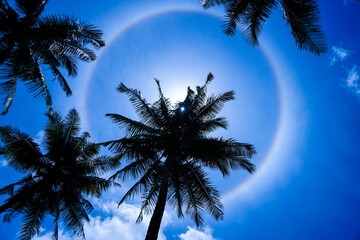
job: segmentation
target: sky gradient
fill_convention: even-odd
[[[82,131],[89,131],[93,141],[98,142],[120,138],[125,132],[105,117],[105,113],[117,113],[133,118],[137,118],[127,97],[115,91],[121,81],[128,87],[139,89],[150,103],[157,98],[155,78],[160,80],[165,95],[175,102],[183,99],[188,86],[194,87],[203,84],[208,73],[212,72],[215,77],[209,88],[209,93],[218,93],[234,89],[237,99],[227,104],[220,114],[229,120],[229,129],[215,132],[216,136],[232,137],[240,141],[254,144],[258,153],[252,160],[257,166],[256,174],[250,175],[244,171],[233,171],[230,177],[223,179],[220,173],[209,171],[210,176],[223,196],[225,211],[224,220],[218,222],[206,216],[205,227],[198,229],[188,217],[178,219],[172,208],[167,208],[163,221],[160,239],[202,240],[265,239],[360,239],[360,221],[358,215],[360,211],[359,139],[360,127],[360,4],[349,0],[319,1],[323,28],[329,48],[328,52],[319,57],[298,50],[279,9],[275,10],[264,28],[260,38],[260,48],[250,47],[239,32],[235,37],[227,37],[221,32],[222,8],[216,8],[205,11],[196,0],[176,1],[160,1],[137,0],[132,1],[110,0],[99,3],[95,1],[65,1],[50,0],[45,13],[73,15],[98,26],[103,32],[107,46],[98,52],[98,60],[89,64],[80,64],[78,77],[69,80],[74,95],[67,98],[55,81],[48,81],[54,100],[54,109],[64,115],[74,106],[79,112],[82,122]],[[132,183],[127,182],[105,194],[101,200],[92,200],[96,209],[91,214],[91,221],[85,224],[86,239],[144,239],[149,218],[145,218],[142,224],[135,224],[139,208],[140,196],[116,209],[117,203]],[[0,117],[1,125],[15,126],[41,141],[46,118],[43,114],[46,110],[44,101],[32,99],[23,86],[19,86],[12,106],[8,114]],[[0,239],[16,239],[21,217],[10,223],[0,223]],[[0,187],[13,182],[21,176],[0,160]],[[51,239],[51,219],[45,222],[43,232],[33,239],[44,240]],[[77,239],[63,231],[60,239]],[[44,75],[50,80],[52,75]]]

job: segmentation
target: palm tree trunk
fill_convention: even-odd
[[[165,170],[160,186],[159,194],[155,208],[152,216],[150,222],[147,232],[145,240],[157,240],[160,227],[165,207],[167,198],[168,184],[168,178],[169,172],[168,169],[170,168],[165,165]]]

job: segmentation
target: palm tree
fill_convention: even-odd
[[[316,0],[199,0],[205,9],[209,8],[215,5],[223,5],[225,8],[225,17],[226,21],[223,26],[224,28],[224,33],[228,35],[235,35],[237,27],[240,24],[244,29],[243,34],[248,41],[254,46],[259,45],[258,37],[262,29],[263,24],[267,21],[273,9],[280,6],[283,12],[283,17],[287,22],[291,29],[291,32],[300,50],[304,49],[314,54],[319,55],[327,51],[327,46],[324,35],[319,24],[320,20],[320,11]]]
[[[12,103],[15,93],[18,81],[23,81],[27,88],[37,98],[44,98],[51,113],[52,109],[52,99],[43,72],[44,67],[49,70],[68,96],[72,94],[71,90],[65,78],[60,70],[62,67],[66,69],[69,75],[75,76],[77,73],[77,59],[88,62],[95,60],[96,56],[93,51],[85,47],[89,44],[98,49],[106,44],[101,40],[102,32],[94,26],[73,17],[52,15],[40,17],[48,0],[15,0],[18,13],[8,4],[7,0],[0,0],[0,77],[3,81],[0,84],[0,94],[4,96],[3,101],[3,115],[7,113]]]
[[[253,174],[254,165],[247,160],[255,154],[253,145],[245,143],[240,143],[233,139],[216,138],[207,135],[214,130],[227,127],[227,122],[225,118],[216,116],[226,102],[234,99],[234,91],[229,91],[218,95],[214,95],[207,98],[207,86],[214,77],[210,72],[205,83],[202,87],[197,87],[196,93],[188,87],[186,99],[172,106],[168,98],[164,97],[158,80],[159,99],[152,104],[148,104],[146,100],[142,98],[138,90],[128,88],[122,83],[117,90],[128,95],[137,113],[141,117],[139,122],[117,114],[107,114],[114,122],[126,128],[127,134],[124,138],[103,143],[116,153],[118,158],[126,158],[130,163],[114,174],[111,179],[124,179],[133,178],[138,180],[123,197],[119,204],[141,192],[143,200],[140,213],[137,221],[141,221],[144,214],[152,214],[146,237],[146,240],[152,240],[157,238],[165,206],[167,201],[176,208],[178,217],[183,217],[183,207],[187,213],[195,222],[197,226],[203,225],[203,215],[207,211],[217,220],[223,218],[223,207],[221,203],[219,193],[208,177],[203,167],[220,170],[224,176],[229,174],[231,169],[244,169]]]
[[[0,194],[7,194],[11,196],[0,206],[0,213],[6,213],[2,221],[9,222],[15,217],[20,214],[24,215],[19,239],[28,240],[40,231],[40,226],[46,215],[54,217],[55,228],[53,238],[58,239],[59,222],[61,219],[65,226],[75,234],[84,237],[83,222],[89,220],[87,213],[94,208],[86,198],[86,195],[99,197],[102,191],[108,189],[114,182],[98,177],[97,174],[111,169],[112,163],[112,158],[104,156],[97,156],[99,151],[99,145],[93,143],[88,140],[89,135],[86,131],[79,137],[79,115],[73,108],[64,119],[57,113],[47,115],[48,121],[46,126],[44,143],[45,153],[41,151],[39,144],[35,142],[33,138],[15,128],[8,126],[0,127],[0,137],[3,143],[0,150],[10,166],[19,172],[26,174],[22,179],[1,189]]]

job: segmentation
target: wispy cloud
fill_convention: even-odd
[[[354,4],[354,3],[358,4],[358,0],[343,0],[343,4],[345,5],[350,4]]]
[[[334,65],[336,62],[346,60],[351,53],[351,51],[346,49],[341,46],[341,44],[339,44],[337,45],[332,47],[332,53],[330,57],[330,61],[329,63],[330,65]]]
[[[38,132],[35,139],[34,140],[37,144],[41,145],[43,141],[45,134],[46,133],[42,130]]]
[[[0,167],[4,167],[8,165],[7,164],[6,160],[1,160],[0,163]]]
[[[179,236],[181,240],[221,240],[213,238],[212,234],[213,230],[209,227],[207,226],[203,228],[203,231],[200,231],[195,229],[188,226],[188,228],[187,232],[180,234]]]
[[[356,65],[355,65],[349,70],[347,70],[347,74],[346,83],[347,87],[348,87],[357,94],[359,94],[360,96],[360,82],[359,84],[360,76],[360,67]]]

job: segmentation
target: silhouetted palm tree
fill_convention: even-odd
[[[324,35],[319,24],[320,20],[320,14],[318,5],[316,0],[200,0],[201,3],[206,9],[215,5],[224,5],[226,14],[225,15],[226,21],[224,24],[224,32],[228,35],[235,35],[238,24],[244,28],[243,34],[250,43],[254,45],[259,45],[258,37],[262,29],[263,24],[266,22],[274,8],[280,6],[283,12],[283,17],[287,22],[291,29],[291,32],[300,50],[303,49],[318,55],[327,51],[327,46]]]
[[[234,91],[229,91],[218,95],[214,95],[207,98],[207,86],[214,77],[210,73],[203,87],[197,87],[196,93],[189,88],[185,100],[173,106],[168,99],[164,97],[158,81],[159,100],[149,105],[146,100],[142,98],[138,90],[128,88],[122,83],[117,90],[128,95],[137,113],[141,117],[139,122],[117,114],[107,114],[114,122],[127,129],[127,134],[124,138],[104,143],[111,150],[117,153],[119,157],[125,158],[131,162],[110,178],[126,180],[130,178],[139,179],[130,189],[121,200],[119,204],[141,192],[143,200],[138,222],[142,220],[144,214],[153,214],[148,229],[146,239],[157,239],[158,234],[165,206],[167,201],[177,209],[178,218],[183,216],[183,207],[187,208],[185,212],[194,220],[197,226],[203,225],[203,214],[207,211],[217,220],[223,218],[223,207],[221,203],[219,193],[209,179],[203,168],[207,167],[221,171],[224,176],[229,174],[231,169],[245,169],[251,173],[254,171],[254,165],[247,160],[256,152],[251,144],[240,143],[233,139],[226,139],[207,136],[214,130],[227,127],[227,122],[225,118],[216,116],[226,102],[234,99]]]
[[[23,81],[30,92],[32,92],[36,98],[45,98],[46,104],[51,112],[52,110],[52,99],[42,71],[42,65],[49,69],[54,77],[59,83],[68,96],[72,94],[71,90],[67,82],[59,68],[64,67],[67,71],[69,75],[77,75],[77,59],[89,62],[95,60],[96,57],[93,51],[85,47],[89,44],[98,49],[106,44],[101,40],[102,32],[92,25],[81,21],[73,17],[52,15],[40,17],[48,0],[14,0],[19,13],[9,6],[7,0],[0,0],[0,78],[2,81],[0,84],[0,94],[4,95],[3,102],[3,114],[7,113],[13,100],[18,81]]]
[[[97,177],[97,173],[112,169],[112,158],[104,156],[97,156],[99,151],[99,145],[89,142],[89,135],[86,131],[79,137],[79,116],[75,110],[71,110],[64,120],[56,113],[49,115],[45,133],[44,143],[45,153],[41,151],[39,144],[35,142],[33,138],[15,128],[8,126],[0,127],[0,137],[3,144],[1,151],[9,165],[19,172],[27,175],[17,182],[0,189],[0,194],[7,194],[11,196],[0,207],[0,213],[6,213],[3,220],[8,223],[19,214],[24,215],[19,239],[30,240],[40,229],[40,225],[47,214],[54,217],[55,228],[53,238],[58,240],[59,221],[61,220],[68,229],[78,236],[84,236],[83,223],[89,220],[87,212],[92,210],[93,206],[85,197],[89,195],[99,197],[102,191],[107,189],[112,185],[112,181]]]

